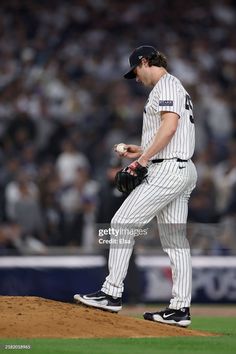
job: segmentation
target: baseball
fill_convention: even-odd
[[[127,150],[126,144],[122,143],[119,144],[115,146],[115,151],[121,154],[125,153]]]

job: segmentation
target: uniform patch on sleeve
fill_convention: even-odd
[[[159,106],[173,106],[173,100],[160,100],[159,102]]]

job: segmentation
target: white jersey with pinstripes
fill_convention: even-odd
[[[144,150],[151,145],[155,135],[159,128],[161,123],[161,111],[168,111],[177,113],[179,117],[179,122],[177,130],[175,134],[167,146],[160,152],[152,157],[154,159],[161,158],[166,159],[177,158],[189,160],[193,155],[195,144],[195,130],[193,122],[192,103],[189,95],[177,78],[168,73],[161,77],[161,78],[151,91],[144,109],[143,118],[143,126],[141,146]]]

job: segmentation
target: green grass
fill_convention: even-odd
[[[20,353],[37,354],[65,353],[88,354],[186,354],[199,354],[230,354],[236,353],[236,318],[215,317],[210,318],[206,317],[194,317],[191,328],[219,333],[222,335],[215,337],[193,337],[151,338],[129,339],[63,339],[59,340],[55,339],[12,339],[0,340],[0,353],[15,353],[19,350],[6,350],[1,346],[5,344],[18,344],[31,345],[31,350],[20,350]]]

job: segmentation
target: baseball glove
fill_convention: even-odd
[[[115,184],[118,190],[123,193],[128,194],[132,192],[138,185],[142,183],[143,179],[147,176],[148,169],[144,166],[140,165],[138,161],[135,161],[125,168],[117,172],[115,179]]]

